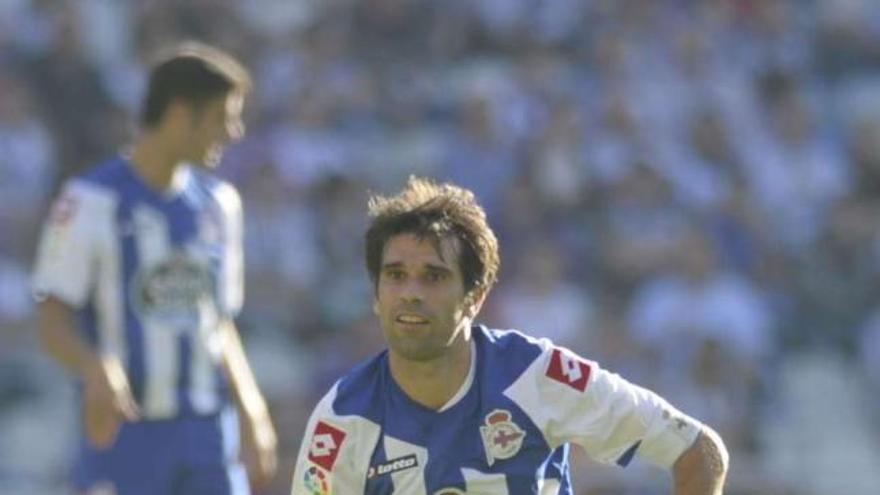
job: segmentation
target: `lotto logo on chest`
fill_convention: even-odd
[[[518,453],[521,448],[526,433],[517,424],[513,422],[511,413],[507,410],[495,409],[485,417],[484,426],[479,427],[488,465],[492,466],[498,459],[509,459]]]

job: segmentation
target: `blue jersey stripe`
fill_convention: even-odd
[[[128,353],[127,372],[133,394],[138,403],[143,405],[145,389],[146,373],[144,355],[144,333],[143,328],[132,306],[130,297],[124,297],[124,317],[126,326],[125,337]],[[131,289],[132,283],[139,265],[139,258],[136,243],[136,237],[127,230],[133,221],[131,203],[121,200],[117,212],[117,230],[119,237],[122,268],[120,271],[122,278],[120,282],[120,288],[126,292]]]
[[[178,356],[180,367],[177,384],[177,401],[180,415],[187,416],[194,414],[193,406],[188,394],[191,375],[191,360],[192,346],[189,336],[180,335],[178,342]]]

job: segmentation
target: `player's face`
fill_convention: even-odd
[[[234,91],[210,101],[201,108],[193,110],[191,121],[191,134],[188,145],[187,160],[208,167],[215,167],[221,158],[223,149],[227,143],[241,138],[244,133],[244,126],[241,116],[245,97],[240,93]]]
[[[474,309],[465,293],[463,279],[458,262],[459,251],[455,240],[445,239],[439,243],[440,253],[430,240],[422,240],[411,234],[400,234],[390,238],[385,245],[376,294],[375,309],[390,351],[403,358],[414,361],[429,361],[442,357],[458,346],[466,345],[465,337]]]

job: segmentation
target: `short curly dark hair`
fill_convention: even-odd
[[[406,185],[398,194],[389,197],[373,196],[368,203],[368,212],[372,220],[365,236],[365,256],[367,269],[374,288],[378,283],[385,245],[391,237],[405,233],[413,234],[420,238],[427,239],[439,246],[440,241],[448,238],[457,239],[460,245],[459,264],[466,293],[471,294],[476,289],[486,295],[496,281],[500,263],[498,243],[495,235],[488,224],[485,213],[472,192],[449,183],[439,184],[428,179],[411,176]]]

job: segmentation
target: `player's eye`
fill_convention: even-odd
[[[397,269],[387,269],[383,272],[386,279],[398,281],[403,279],[405,275],[403,270]]]
[[[429,271],[426,275],[426,279],[430,282],[438,282],[443,280],[447,278],[447,274],[445,272],[437,271]]]

